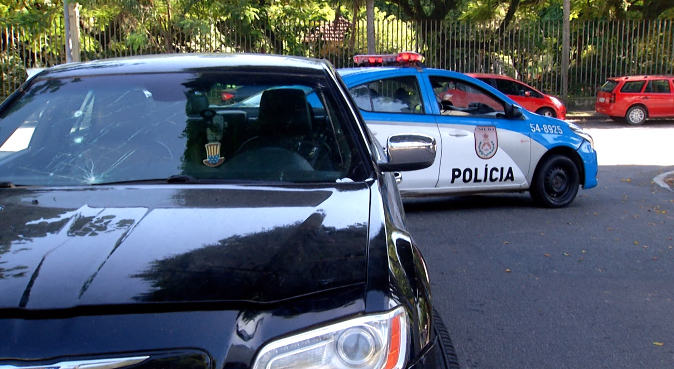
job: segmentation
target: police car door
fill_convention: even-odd
[[[423,101],[416,70],[410,68],[409,70],[404,69],[390,77],[373,80],[354,86],[349,90],[359,108],[368,127],[383,147],[385,147],[389,136],[400,133],[420,133],[434,137],[439,144],[440,140],[438,127],[434,116]],[[440,163],[439,156],[429,168],[402,173],[402,182],[398,185],[402,193],[419,192],[424,192],[424,189],[435,189],[438,179]],[[400,73],[409,73],[405,76],[401,76]]]
[[[529,132],[524,121],[507,119],[505,113],[505,102],[479,84],[457,77],[431,75],[428,82],[438,103],[434,110],[442,140],[442,162],[437,188],[442,192],[484,192],[504,190],[523,189],[528,187],[527,178],[530,168],[530,142]]]

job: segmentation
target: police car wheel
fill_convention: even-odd
[[[579,173],[578,169],[573,161],[567,157],[560,155],[553,155],[548,157],[540,164],[538,169],[535,174],[530,192],[532,197],[536,203],[544,207],[557,208],[564,207],[570,204],[575,198],[577,194],[579,186]]]
[[[641,106],[632,106],[627,112],[625,117],[627,122],[631,125],[641,125],[646,120],[647,116],[647,112],[645,108]]]

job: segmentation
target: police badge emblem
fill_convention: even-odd
[[[221,143],[217,142],[211,142],[205,145],[207,155],[207,159],[203,159],[203,164],[210,167],[216,167],[220,165],[224,162],[225,158],[220,156]]]
[[[477,126],[474,131],[475,143],[475,149],[478,156],[483,159],[489,159],[493,157],[496,153],[498,148],[498,139],[497,134],[496,127],[492,126]]]

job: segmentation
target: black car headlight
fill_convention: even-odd
[[[399,307],[387,313],[363,316],[315,329],[269,343],[262,348],[254,362],[253,369],[306,369],[310,368],[321,369],[325,368],[348,369],[399,369],[404,366],[406,354],[408,330],[407,318],[403,308]]]

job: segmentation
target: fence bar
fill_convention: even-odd
[[[457,21],[403,21],[397,18],[389,18],[376,22],[377,52],[416,51],[425,54],[427,66],[466,72],[491,72],[511,75],[547,92],[559,95],[563,73],[560,68],[562,31],[561,22],[547,21],[515,23],[498,33],[498,24]],[[82,17],[81,24],[87,31],[81,33],[81,58],[85,60],[131,55],[196,51],[211,52],[265,52],[318,57],[328,59],[337,67],[351,66],[353,53],[363,53],[367,44],[364,18],[340,31],[335,21],[286,24],[282,21],[264,26],[246,23],[238,18],[212,22],[208,32],[200,33],[172,27],[164,34],[151,35],[147,31],[131,29],[130,23],[116,19],[105,21]],[[607,77],[634,74],[674,74],[674,22],[667,20],[644,21],[634,20],[595,21],[572,21],[572,56],[569,73],[569,91],[574,97],[593,96]],[[9,24],[0,29],[3,42],[0,59],[0,71],[2,75],[2,97],[7,96],[23,82],[25,68],[49,66],[64,62],[65,40],[62,36],[62,14],[53,18],[51,31],[39,33],[29,32],[17,24]],[[135,33],[147,34],[146,45],[128,42]]]

